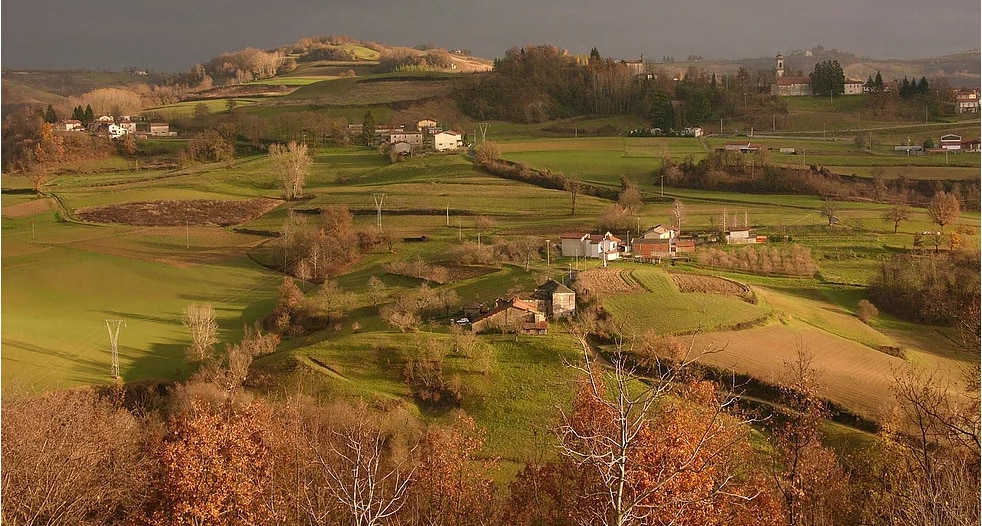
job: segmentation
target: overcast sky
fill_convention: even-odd
[[[433,44],[440,47],[469,49],[476,55],[492,59],[511,47],[529,44],[554,44],[576,53],[586,53],[595,45],[603,55],[617,58],[674,56],[680,60],[694,53],[707,59],[767,56],[820,45],[876,58],[907,58],[926,57],[980,48],[980,0],[744,0],[556,0],[548,2],[540,0],[427,0],[405,1],[379,0],[5,0],[0,5],[0,44],[2,67],[48,69],[81,68],[118,70],[130,66],[165,72],[179,72],[219,54],[248,47],[269,48],[291,43],[305,36],[337,34],[394,45]]]

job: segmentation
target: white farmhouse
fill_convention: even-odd
[[[444,151],[453,150],[462,147],[462,138],[461,134],[453,131],[444,131],[433,135],[433,146],[436,151]]]

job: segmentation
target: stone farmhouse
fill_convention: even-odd
[[[575,297],[575,292],[568,287],[554,280],[550,280],[533,291],[532,298],[538,311],[545,313],[552,319],[558,319],[574,315],[576,310]]]
[[[534,303],[517,298],[496,300],[496,306],[471,322],[472,331],[476,333],[495,332],[531,334],[545,334],[548,329],[548,323],[543,312],[539,311]]]

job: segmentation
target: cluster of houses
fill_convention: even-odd
[[[795,77],[791,76],[785,76],[784,59],[783,55],[779,53],[776,57],[776,70],[775,74],[776,78],[775,83],[771,85],[771,94],[779,96],[809,96],[814,94],[812,84],[812,79],[808,76]],[[856,95],[864,93],[865,81],[846,78],[844,85],[844,95]]]
[[[643,262],[658,262],[664,258],[670,259],[683,258],[696,250],[696,239],[689,237],[680,237],[676,229],[658,225],[647,230],[639,237],[625,241],[609,232],[601,234],[593,233],[569,232],[562,234],[560,247],[562,256],[576,258],[598,258],[605,262],[628,258]],[[722,241],[728,244],[746,244],[766,242],[766,237],[753,235],[746,223],[743,227],[735,225],[729,228],[724,225]]]
[[[58,123],[55,129],[59,131],[74,132],[82,132],[87,131],[95,135],[117,139],[129,134],[137,136],[170,137],[176,136],[176,132],[170,131],[168,122],[148,122],[134,121],[128,115],[121,116],[117,119],[110,115],[103,115],[93,120],[86,128],[81,121],[73,119],[67,119]]]
[[[445,130],[433,119],[424,119],[417,122],[415,130],[407,130],[405,125],[379,125],[375,127],[375,134],[376,140],[383,144],[388,144],[391,151],[400,154],[407,155],[421,149],[427,148],[439,152],[455,150],[463,146],[463,138],[461,133],[450,130]],[[363,130],[363,124],[348,124],[347,129],[348,133],[354,135],[361,134]]]
[[[976,153],[980,152],[980,139],[963,140],[962,136],[951,133],[941,135],[940,139],[934,148],[926,148],[922,145],[915,144],[897,145],[894,146],[894,151],[905,152],[909,155],[920,155],[926,153],[954,153],[967,152]]]

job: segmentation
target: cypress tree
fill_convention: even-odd
[[[80,120],[85,124],[91,123],[94,119],[94,113],[90,105],[86,105],[84,112],[84,118]]]

